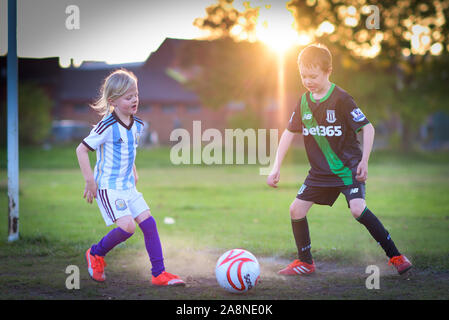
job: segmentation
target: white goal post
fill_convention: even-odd
[[[19,184],[18,139],[18,70],[17,47],[17,4],[16,0],[8,0],[8,41],[7,64],[7,164],[8,186],[8,242],[19,240]]]

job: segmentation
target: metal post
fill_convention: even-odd
[[[8,185],[8,243],[19,239],[19,176],[18,153],[18,69],[17,46],[17,4],[16,0],[8,0],[8,42],[7,65],[7,163]]]

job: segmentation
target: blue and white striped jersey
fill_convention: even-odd
[[[87,137],[82,142],[86,147],[92,151],[96,150],[97,159],[94,171],[95,180],[99,189],[127,190],[135,186],[133,167],[136,155],[136,149],[144,129],[143,121],[136,117],[132,117],[130,124],[127,127],[114,112],[106,117],[95,126]]]

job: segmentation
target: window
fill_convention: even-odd
[[[197,105],[190,105],[186,106],[186,109],[188,113],[199,113],[201,111],[201,107]]]
[[[73,107],[74,112],[79,114],[84,113],[88,113],[89,109],[88,105],[84,104],[74,104]]]
[[[176,107],[173,105],[162,105],[162,112],[165,113],[169,114],[170,113],[174,113],[176,111]]]
[[[153,111],[153,107],[151,105],[145,104],[144,105],[140,105],[139,107],[139,111],[144,112],[149,112]]]

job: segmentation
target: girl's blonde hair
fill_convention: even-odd
[[[107,77],[105,79],[101,87],[100,92],[100,98],[90,105],[91,107],[101,115],[106,116],[110,114],[114,109],[109,101],[114,100],[122,96],[133,85],[137,85],[137,78],[132,72],[122,68],[114,71]]]

